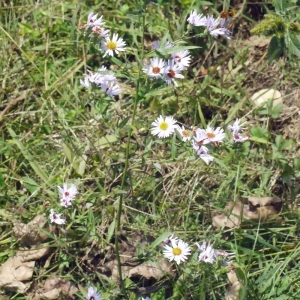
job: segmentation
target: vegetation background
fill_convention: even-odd
[[[101,290],[104,299],[139,299],[146,294],[156,299],[300,299],[299,231],[300,149],[300,91],[299,58],[286,52],[272,62],[266,58],[270,39],[251,36],[250,31],[268,13],[275,13],[272,1],[203,1],[177,0],[149,2],[143,12],[141,1],[98,1],[2,0],[0,11],[1,53],[0,69],[1,75],[0,124],[1,132],[0,159],[0,260],[2,264],[21,251],[47,248],[46,254],[31,258],[34,264],[32,277],[22,281],[26,289],[18,283],[14,287],[2,286],[0,299],[44,299],[37,294],[42,290],[57,288],[59,296],[50,299],[85,299],[86,288],[91,285]],[[174,41],[181,39],[186,30],[186,18],[194,7],[200,13],[216,15],[224,9],[234,8],[237,13],[231,21],[232,40],[191,37],[186,44],[201,47],[190,51],[194,61],[177,88],[151,85],[142,75],[138,95],[136,95],[137,76],[139,64],[152,41],[166,37]],[[171,115],[183,123],[203,127],[208,124],[225,127],[237,118],[245,117],[250,140],[235,147],[226,145],[217,150],[215,162],[208,166],[175,138],[161,141],[150,135],[149,126],[160,114]],[[214,242],[218,248],[234,253],[232,271],[225,266],[200,266],[194,255],[190,262],[179,267],[164,266],[160,241],[172,232],[192,245],[205,239]],[[127,52],[114,60],[102,57],[92,43],[87,42],[78,25],[85,22],[90,11],[103,15],[107,27],[121,36],[127,42]],[[263,215],[250,220],[243,220],[237,228],[224,223],[216,230],[212,218],[217,213],[229,214],[228,203],[249,197],[280,199],[280,211],[273,208],[268,218]],[[112,68],[118,75],[123,93],[119,98],[112,100],[86,90],[79,83],[88,67],[95,70],[102,65]],[[76,183],[80,192],[75,205],[64,214],[68,221],[65,227],[51,226],[48,217],[50,208],[58,208],[57,186],[64,182]],[[283,104],[275,107],[271,100],[263,107],[255,108],[250,98],[256,91],[271,88],[281,91]],[[141,269],[130,275],[123,269],[123,282],[118,281],[117,254],[129,269],[141,265]],[[300,18],[299,1],[289,1],[295,8],[286,11],[290,21]],[[236,274],[240,286],[239,295],[233,291],[227,272]],[[47,217],[44,227],[37,232],[32,220],[43,215]],[[156,265],[164,267],[165,273],[157,275],[150,274],[150,266]],[[116,230],[116,216],[122,198],[121,230]],[[135,122],[131,122],[133,100],[139,100]],[[2,276],[9,276],[10,271],[2,268]],[[115,251],[115,239],[119,240],[119,252]],[[142,17],[145,12],[146,24],[143,30]],[[49,278],[57,280],[49,287]],[[132,132],[128,143],[128,132]]]

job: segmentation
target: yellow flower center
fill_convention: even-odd
[[[176,255],[176,256],[181,254],[182,252],[183,251],[179,248],[173,248],[173,254]]]
[[[109,50],[116,50],[117,46],[117,44],[115,42],[111,41],[107,42],[107,45],[106,45]]]
[[[153,67],[152,71],[155,75],[156,74],[160,73],[160,68],[158,67]]]
[[[182,132],[182,136],[187,137],[191,136],[190,135],[190,131],[188,130],[183,130]]]
[[[207,137],[210,139],[214,138],[215,136],[215,134],[213,133],[207,133]]]
[[[165,131],[165,129],[166,131],[168,127],[168,123],[164,122],[162,122],[159,126],[160,129]]]

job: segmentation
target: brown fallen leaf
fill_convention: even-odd
[[[27,281],[31,279],[33,274],[33,270],[35,265],[35,261],[23,261],[22,256],[17,255],[9,258],[6,262],[1,265],[0,270],[0,287],[4,289],[15,291],[20,293],[24,293],[28,287],[21,281]]]
[[[61,299],[62,295],[64,298],[62,299],[75,299],[74,294],[77,293],[78,289],[69,281],[55,276],[55,277],[48,278],[44,283],[42,287],[38,290],[32,298],[32,300],[41,300],[39,299],[52,300]]]
[[[50,232],[50,229],[46,229],[44,228],[47,223],[47,218],[43,215],[37,215],[34,219],[27,224],[19,222],[15,222],[14,224],[13,231],[15,235],[15,236],[23,245],[27,246],[31,246],[39,244],[44,242],[48,239],[48,235],[43,230]]]
[[[230,270],[227,274],[229,282],[229,287],[226,292],[225,297],[226,300],[235,300],[239,299],[239,292],[241,288],[241,285],[237,277],[236,273],[235,268],[232,262],[231,261],[228,265],[228,266]]]
[[[35,265],[35,261],[43,257],[49,253],[50,248],[46,245],[38,249],[23,249],[18,251],[14,257],[10,257],[6,262],[1,265],[0,270],[0,287],[4,289],[16,291],[22,293],[26,291],[30,284],[24,284],[23,281],[27,281],[31,279],[33,274],[33,270]]]
[[[237,202],[230,201],[226,206],[224,210],[227,213],[222,213],[214,212],[212,216],[212,221],[214,226],[218,229],[222,228],[223,226],[229,228],[239,227],[243,219],[254,220],[261,220],[265,221],[270,217],[278,214],[281,210],[283,205],[282,200],[277,198],[271,197],[264,197],[260,198],[256,197],[248,197],[246,198],[240,198]]]
[[[175,275],[171,264],[165,260],[161,259],[156,262],[149,263],[145,262],[136,266],[122,266],[122,272],[123,278],[130,278],[138,276],[148,279],[152,278],[158,280],[167,275]],[[117,261],[116,259],[105,264],[105,267],[110,270],[111,274],[111,279],[115,281],[115,282],[119,282],[119,277]]]

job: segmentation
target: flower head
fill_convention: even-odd
[[[89,76],[88,74],[84,74],[84,79],[82,79],[84,80],[80,79],[80,84],[85,87],[88,88],[91,86]]]
[[[188,54],[190,54],[188,50],[182,50],[184,51],[179,51],[171,54],[173,58],[179,66],[183,69],[187,69],[187,68],[190,64],[191,56]]]
[[[97,289],[93,287],[89,287],[88,292],[86,296],[86,299],[89,300],[100,300],[102,299],[101,294],[97,293]]]
[[[63,188],[59,186],[57,187],[59,192],[61,206],[68,207],[72,205],[72,202],[76,196],[78,192],[76,186],[74,185],[73,184],[68,187],[68,185],[69,184],[65,183],[63,184]]]
[[[163,78],[167,83],[169,85],[173,82],[177,87],[177,81],[176,83],[175,78],[183,78],[185,77],[181,74],[179,73],[183,70],[182,66],[178,65],[174,59],[169,59],[171,60],[168,60],[167,64],[164,69],[164,73]]]
[[[205,26],[206,22],[206,17],[203,16],[203,14],[199,15],[196,10],[193,10],[190,14],[190,15],[187,20],[188,23],[194,26]]]
[[[165,61],[162,59],[156,57],[150,59],[150,63],[149,65],[145,65],[145,68],[142,69],[144,73],[146,73],[149,77],[156,78],[160,78],[162,77],[165,65]]]
[[[228,125],[227,129],[228,127],[228,131],[229,130],[233,132],[240,132],[238,131],[243,130],[246,128],[241,127],[247,122],[245,122],[241,124],[238,123],[240,123],[240,119],[236,119],[234,123],[232,124],[234,125]]]
[[[248,140],[248,137],[247,136],[243,136],[243,135],[237,132],[233,132],[233,138],[234,142],[242,142]]]
[[[141,300],[151,300],[151,298],[149,297],[143,298],[143,296]]]
[[[199,147],[205,144],[207,144],[211,142],[209,141],[211,140],[207,139],[206,131],[203,129],[199,128],[198,127],[195,131],[194,141]]]
[[[95,35],[102,38],[107,38],[109,35],[110,30],[106,29],[102,28],[104,27],[97,26],[93,26],[91,32]]]
[[[173,260],[178,264],[180,264],[180,262],[183,262],[188,259],[187,258],[188,255],[191,255],[191,249],[188,244],[189,243],[186,243],[181,240],[175,241],[173,238],[171,241],[171,245],[166,245],[165,244],[163,253],[166,258],[170,261],[174,261]]]
[[[199,146],[194,140],[192,143],[192,145],[193,147],[199,157],[207,164],[214,160],[214,157],[208,154],[209,150],[208,148],[202,145],[203,146]]]
[[[88,16],[87,26],[91,28],[92,27],[97,26],[101,26],[105,24],[106,23],[102,21],[103,16],[102,16],[99,18],[97,18],[98,14],[94,14],[93,12],[90,12]]]
[[[49,215],[51,223],[55,223],[61,225],[61,224],[65,224],[65,219],[63,219],[61,218],[61,214],[57,214],[53,211],[55,210],[53,209],[50,210],[50,215]]]
[[[180,241],[179,240],[179,238],[175,236],[174,235],[173,233],[172,235],[165,240],[164,241],[165,244],[171,246],[172,244],[172,240],[174,240],[176,242]]]
[[[164,45],[163,43],[162,45],[162,42],[158,40],[159,41],[156,41],[152,42],[152,49],[155,49],[153,50],[161,48],[165,49],[173,47],[173,44],[171,43],[167,40]]]
[[[222,142],[225,137],[225,134],[223,129],[219,127],[218,127],[215,129],[209,126],[208,125],[205,131],[206,137],[209,142]]]
[[[197,242],[196,245],[197,245],[199,250],[201,251],[199,255],[198,260],[201,261],[207,262],[212,264],[213,263],[217,260],[218,255],[217,253],[210,244],[207,244],[205,240],[202,244],[203,245],[199,245]]]
[[[101,41],[101,49],[106,52],[105,53],[103,57],[104,57],[107,55],[113,56],[115,51],[117,55],[121,51],[125,51],[125,48],[126,44],[122,38],[118,38],[118,34],[113,34],[113,36],[112,38],[106,37],[105,41]]]
[[[222,20],[223,19],[217,18],[216,19],[212,16],[208,16],[207,18],[206,16],[206,21],[205,25],[208,31],[212,36],[216,37],[219,35],[221,35],[227,38],[227,39],[231,39],[231,34],[229,30],[225,27],[221,27],[226,25],[225,24]]]
[[[192,136],[192,132],[189,130],[184,128],[186,127],[182,126],[180,128],[179,124],[176,129],[180,134],[182,138],[182,141],[185,142],[190,140]]]
[[[119,95],[121,92],[121,88],[116,84],[112,82],[106,81],[102,83],[101,84],[101,89],[108,95],[112,97],[115,96]]]
[[[165,138],[173,134],[177,126],[176,123],[177,122],[173,117],[169,116],[168,116],[164,118],[163,116],[159,116],[151,125],[154,127],[152,128],[151,129],[151,133],[152,135],[156,135],[160,138]]]

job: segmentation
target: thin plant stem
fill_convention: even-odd
[[[127,296],[125,289],[123,285],[122,272],[120,255],[119,250],[119,237],[121,234],[120,229],[121,231],[121,217],[122,213],[123,199],[124,195],[121,193],[119,200],[116,222],[115,235],[116,236],[115,241],[116,254],[118,265],[118,272],[121,285],[121,289],[124,295]],[[140,63],[139,61],[138,75],[136,85],[133,111],[132,116],[132,126],[135,120],[137,109],[137,105],[139,101],[140,77],[141,75],[142,63],[144,56],[144,39],[145,17],[144,12],[142,15],[142,26],[141,30],[142,34],[141,46],[142,44]],[[128,173],[129,161],[129,156],[130,142],[133,129],[134,127],[130,126],[128,132],[125,155],[125,163],[121,183],[121,190],[123,190]],[[144,4],[142,10],[145,11],[146,0]]]

